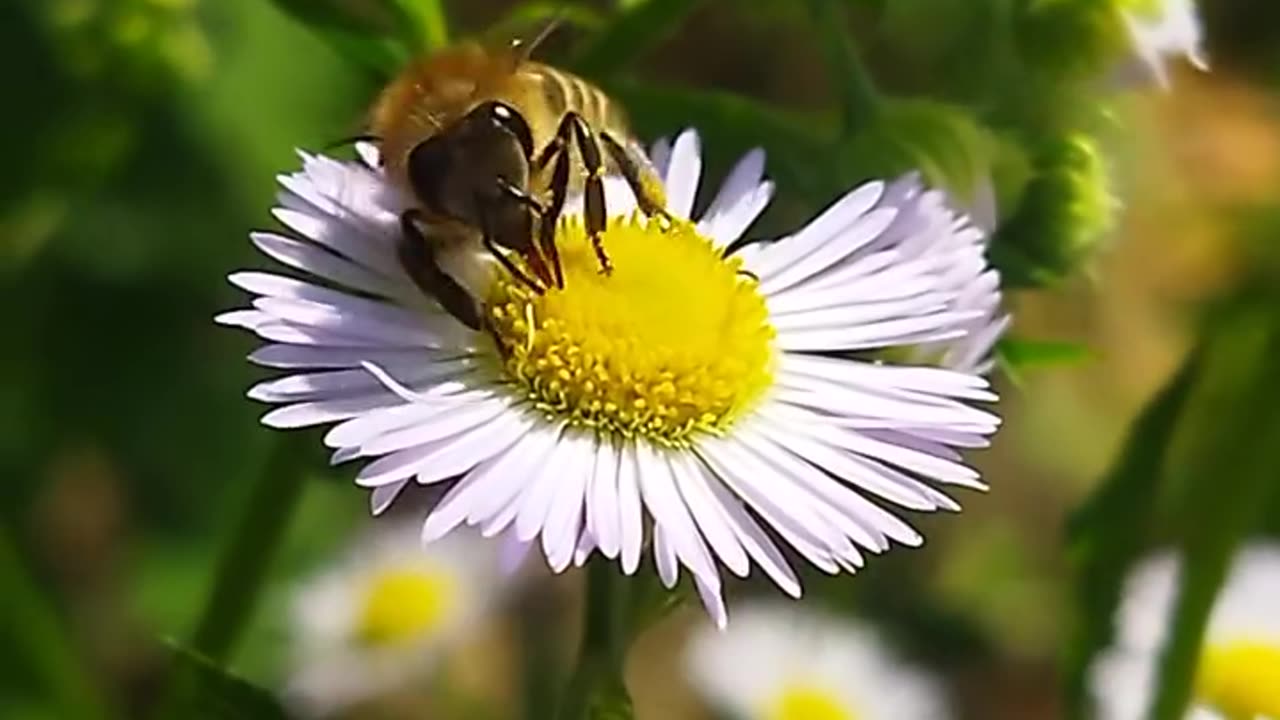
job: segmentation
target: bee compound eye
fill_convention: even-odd
[[[523,152],[526,157],[532,157],[534,153],[532,134],[528,124],[524,118],[516,109],[505,103],[495,101],[489,104],[486,112],[495,124],[514,136],[519,143]]]

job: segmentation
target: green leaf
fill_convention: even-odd
[[[1075,579],[1073,586],[1076,621],[1068,648],[1065,668],[1068,717],[1084,718],[1087,670],[1095,654],[1110,643],[1113,633],[1112,618],[1119,599],[1124,576],[1144,544],[1151,525],[1151,506],[1165,472],[1167,450],[1199,374],[1200,352],[1190,354],[1181,367],[1137,417],[1111,470],[1106,474],[1088,500],[1071,516],[1068,527],[1068,552]]]
[[[165,709],[164,717],[185,720],[285,720],[288,716],[276,697],[268,691],[222,668],[206,657],[172,643],[171,648],[174,677],[181,678],[181,685],[177,687]]]
[[[1005,373],[1016,381],[1024,370],[1077,365],[1092,359],[1092,353],[1088,346],[1082,343],[1070,341],[1039,340],[1013,337],[1007,337],[1000,340],[995,351],[996,359]]]
[[[814,31],[820,41],[833,90],[840,100],[844,136],[851,136],[874,120],[880,104],[879,95],[870,76],[862,64],[840,0],[808,0]]]
[[[92,719],[109,717],[98,688],[87,674],[82,659],[78,657],[51,603],[26,568],[8,527],[0,525],[0,593],[5,599],[5,611],[0,614],[0,644],[40,682],[50,707],[57,708],[59,717]]]
[[[579,28],[597,32],[605,23],[605,17],[597,8],[581,3],[553,2],[542,0],[532,0],[517,5],[486,29],[483,34],[485,38],[491,38],[496,43],[505,43],[517,38],[525,38],[530,35],[530,28],[541,28],[552,22],[560,22],[573,25]]]
[[[764,147],[769,153],[768,174],[789,192],[816,194],[838,185],[839,168],[832,162],[819,162],[824,156],[822,139],[830,125],[829,119],[785,111],[770,107],[752,99],[726,92],[685,90],[620,79],[605,83],[606,89],[630,111],[635,128],[641,137],[667,135],[689,127],[695,128],[715,144],[709,150],[728,147],[737,152],[755,146]]]
[[[1214,327],[1201,381],[1188,414],[1194,421],[1186,434],[1188,451],[1176,464],[1184,481],[1180,507],[1182,570],[1178,597],[1159,671],[1159,686],[1150,715],[1155,720],[1174,720],[1182,717],[1192,692],[1204,631],[1235,551],[1243,538],[1257,529],[1263,510],[1276,490],[1275,478],[1280,444],[1280,408],[1273,400],[1280,395],[1280,373],[1275,372],[1274,359],[1280,350],[1280,321],[1273,307],[1263,306],[1231,312]]]
[[[449,30],[447,18],[442,0],[390,0],[406,31],[405,36],[411,53],[416,54],[443,47],[449,42]]]
[[[574,54],[568,66],[589,77],[602,78],[614,74],[657,45],[676,29],[687,15],[699,5],[700,0],[649,0],[645,2],[631,5],[617,15],[605,29],[591,37]]]

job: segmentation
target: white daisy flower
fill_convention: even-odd
[[[1124,76],[1134,75],[1134,70],[1142,71],[1161,87],[1167,89],[1170,85],[1169,70],[1167,64],[1169,58],[1183,57],[1200,71],[1208,71],[1209,65],[1203,46],[1203,31],[1194,0],[1129,0],[1120,11],[1121,18],[1130,36],[1137,63],[1127,71],[1121,71]]]
[[[1280,570],[1280,544],[1254,544],[1239,551],[1216,600],[1206,628],[1191,704],[1185,717],[1194,720],[1280,720]],[[1090,671],[1090,687],[1099,720],[1138,720],[1146,717],[1155,693],[1160,660],[1177,594],[1181,560],[1170,552],[1148,559],[1132,573],[1116,618],[1117,633],[1113,646],[1098,657]]]
[[[779,538],[825,572],[852,571],[894,542],[918,546],[923,538],[878,501],[922,512],[960,507],[934,484],[984,489],[978,473],[962,462],[959,449],[984,445],[1000,423],[995,414],[972,405],[996,400],[986,381],[976,372],[883,363],[850,354],[966,338],[984,311],[965,307],[965,290],[990,278],[979,242],[958,239],[965,227],[949,211],[940,222],[933,203],[941,199],[911,179],[889,185],[875,181],[851,191],[794,235],[724,254],[769,203],[774,185],[763,178],[763,153],[754,151],[740,160],[696,224],[689,221],[702,166],[698,138],[687,131],[669,148],[655,148],[675,223],[650,221],[637,214],[618,181],[607,185],[611,218],[603,242],[615,269],[603,276],[579,218],[569,215],[557,232],[565,287],[538,294],[502,271],[479,276],[487,328],[472,332],[416,289],[398,264],[395,248],[404,200],[385,183],[367,147],[365,164],[304,155],[303,171],[284,177],[277,218],[301,237],[256,232],[252,239],[265,253],[319,281],[259,272],[233,273],[230,281],[256,295],[252,308],[223,314],[220,322],[247,327],[269,342],[250,359],[289,374],[253,387],[250,397],[284,406],[265,415],[263,423],[279,429],[338,422],[325,438],[339,460],[373,458],[356,475],[380,513],[407,483],[454,483],[425,520],[423,536],[431,541],[466,523],[491,536],[513,527],[518,540],[538,540],[551,568],[558,571],[598,550],[633,573],[649,534],[659,574],[669,587],[687,567],[716,622],[725,624],[719,565],[743,577],[755,563],[792,597],[801,593],[797,578],[775,541]]]
[[[936,720],[950,717],[943,689],[932,676],[895,658],[872,628],[809,612],[769,605],[750,605],[735,609],[734,625],[722,632],[707,627],[693,638],[686,654],[686,664],[693,686],[707,701],[736,720]]]
[[[348,558],[304,584],[296,594],[293,614],[293,670],[285,693],[288,700],[307,716],[325,715],[424,679],[444,653],[483,617],[501,591],[504,582],[498,545],[473,533],[459,533],[423,548],[417,523],[376,528],[352,549]]]

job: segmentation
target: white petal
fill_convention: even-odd
[[[766,277],[762,277],[759,292],[767,296],[793,286],[835,265],[878,237],[893,220],[897,213],[897,208],[878,208],[867,213],[819,244],[815,244],[808,253],[783,269]],[[802,230],[801,235],[783,242],[800,242],[808,239]]]
[[[727,613],[719,586],[709,584],[704,582],[699,578],[695,576],[695,585],[702,603],[718,629],[723,630],[727,627],[728,621]]]
[[[375,516],[379,515],[385,511],[392,503],[404,487],[408,484],[409,480],[407,478],[398,482],[379,486],[373,489],[370,494],[370,502],[371,514]]]
[[[716,499],[726,511],[726,517],[739,541],[747,552],[765,571],[782,590],[793,597],[798,598],[801,594],[801,587],[797,576],[773,541],[745,509],[741,500],[730,492],[718,478],[708,482],[708,486]]]
[[[653,549],[656,567],[661,581],[668,589],[674,588],[678,580],[678,564],[674,548],[670,542],[667,533],[662,527],[655,524],[654,531]]]
[[[672,464],[665,450],[659,450],[646,442],[640,441],[637,445],[639,464],[639,480],[642,499],[656,525],[665,529],[677,555],[694,573],[704,577],[716,575],[714,564],[675,485],[676,481]]]
[[[618,477],[620,458],[616,442],[612,434],[604,434],[599,441],[590,492],[587,498],[587,526],[597,540],[601,552],[608,558],[617,558],[621,548],[621,538]]]
[[[642,506],[638,481],[638,460],[636,446],[634,440],[623,440],[619,453],[618,480],[618,502],[621,564],[624,572],[629,575],[634,573],[638,567],[643,543]]]
[[[528,477],[523,468],[537,466],[549,454],[559,430],[547,427],[534,427],[505,452],[497,453],[470,470],[434,507],[424,523],[422,532],[424,540],[429,541],[442,537],[465,519],[478,524],[488,519],[518,494]]]
[[[572,561],[582,525],[582,516],[588,479],[592,471],[595,458],[594,438],[586,436],[578,439],[576,452],[581,455],[561,470],[556,490],[545,520],[541,535],[542,547],[552,570],[557,573],[563,571]]]
[[[670,163],[666,175],[666,183],[668,211],[677,216],[686,218],[690,218],[701,173],[701,158],[700,141],[697,133],[691,130],[686,130],[677,137],[672,150]]]
[[[677,487],[694,521],[715,554],[731,571],[740,577],[745,577],[749,570],[749,559],[728,523],[727,512],[720,504],[707,486],[708,482],[719,482],[713,478],[708,478],[702,463],[695,458],[681,455],[671,457]]]
[[[857,188],[836,201],[798,233],[768,245],[749,263],[748,268],[763,280],[777,274],[831,240],[835,235],[851,225],[874,207],[884,193],[884,182],[871,182]]]

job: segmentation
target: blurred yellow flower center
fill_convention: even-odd
[[[696,432],[720,433],[758,399],[771,382],[774,333],[755,279],[740,272],[740,259],[727,258],[689,222],[677,221],[666,228],[637,215],[612,219],[602,241],[614,269],[603,275],[579,217],[566,220],[558,230],[557,241],[564,274],[564,287],[539,294],[502,273],[490,293],[486,309],[506,373],[537,406],[574,424],[604,429],[626,436],[641,435],[663,444],[682,445]]]
[[[456,589],[453,579],[446,572],[417,567],[404,567],[385,570],[373,577],[367,588],[357,630],[360,640],[370,646],[394,645],[415,639],[437,627],[455,602]]]
[[[765,720],[856,720],[856,716],[837,695],[829,690],[807,685],[796,685],[785,689],[774,701],[764,716]]]
[[[1252,720],[1256,717],[1280,718],[1280,643],[1265,643],[1253,641],[1243,641],[1207,647],[1201,658],[1196,680],[1196,695],[1199,702],[1213,708],[1232,720]]]

